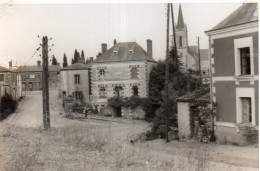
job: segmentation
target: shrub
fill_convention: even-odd
[[[0,120],[1,120],[5,119],[7,116],[15,111],[17,107],[17,103],[18,104],[16,100],[13,99],[11,95],[7,94],[6,94],[1,98],[1,102],[0,113],[1,111]]]

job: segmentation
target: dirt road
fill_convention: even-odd
[[[42,127],[43,123],[43,119],[42,100],[42,91],[29,91],[27,92],[26,93],[26,98],[19,104],[18,108],[15,113],[9,116],[4,122],[13,125],[27,127]],[[60,120],[59,113],[62,112],[62,111],[59,99],[58,98],[58,91],[56,90],[52,90],[51,89],[49,98],[50,102],[51,126],[60,126],[65,124],[58,121]]]

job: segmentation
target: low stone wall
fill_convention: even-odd
[[[237,127],[221,126],[219,125],[215,127],[215,133],[217,140],[216,138],[217,143],[224,144],[230,144],[234,145],[245,146],[251,144],[258,143],[258,130],[247,130],[246,128],[242,127]]]
[[[136,119],[145,119],[145,113],[142,108],[143,107],[139,106],[134,109],[128,108],[122,108],[122,116],[123,118]]]

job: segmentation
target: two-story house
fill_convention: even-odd
[[[65,98],[69,96],[73,96],[77,102],[82,103],[80,104],[86,103],[90,101],[90,66],[86,64],[80,63],[75,63],[71,65],[63,68],[62,68],[60,72],[61,78],[61,93],[63,98]]]
[[[114,46],[107,50],[107,44],[101,44],[102,51],[102,55],[98,56],[96,60],[91,64],[91,83],[92,101],[95,106],[98,106],[98,110],[99,109],[106,107],[109,98],[117,96],[118,97],[128,97],[133,96],[146,97],[148,96],[149,80],[149,75],[153,65],[157,63],[152,56],[152,41],[148,39],[147,42],[147,51],[144,50],[138,43],[134,42],[127,42],[115,44]],[[121,116],[122,111],[121,109],[116,112],[116,116]]]
[[[245,124],[246,125],[258,130],[258,118],[259,104],[258,97],[259,92],[258,59],[258,10],[256,3],[245,3],[213,28],[205,33],[209,36],[211,72],[212,73],[211,90],[212,101],[217,103],[216,120],[215,124],[216,134],[218,142],[228,142],[242,144],[247,143],[243,132]]]
[[[17,72],[21,73],[22,83],[22,87],[23,91],[37,91],[42,90],[42,68],[41,61],[37,61],[37,65],[31,66],[20,66],[17,70]],[[49,84],[49,88],[50,90],[55,89],[59,89],[60,77],[59,78],[60,70],[60,66],[58,65],[50,65],[49,68],[49,79],[48,77]]]

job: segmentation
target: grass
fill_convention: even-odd
[[[182,156],[175,154],[169,154],[159,153],[155,150],[152,150],[149,144],[139,142],[132,144],[123,139],[119,141],[111,137],[111,125],[93,125],[89,123],[85,123],[84,125],[78,125],[74,124],[59,128],[53,128],[49,131],[45,131],[40,128],[22,128],[18,127],[14,128],[5,128],[2,132],[0,140],[5,142],[5,147],[1,146],[1,155],[5,156],[6,162],[2,162],[3,158],[0,159],[0,163],[2,163],[0,170],[13,171],[29,171],[46,170],[50,171],[55,170],[61,171],[68,170],[90,170],[88,171],[97,170],[141,170],[139,171],[148,170],[163,170],[167,171],[176,170],[185,170],[189,167],[189,170],[206,170],[205,166],[206,166],[208,162],[207,158],[201,158],[205,154],[197,153],[191,153],[187,156]]]

